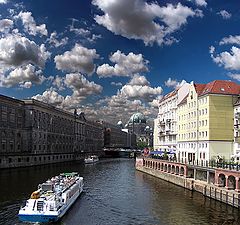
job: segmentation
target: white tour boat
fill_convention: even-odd
[[[98,161],[99,161],[99,160],[98,156],[94,155],[93,155],[89,157],[84,159],[85,164],[89,164],[94,163]]]
[[[83,190],[83,177],[80,177],[75,171],[70,173],[63,173],[50,179],[43,183],[38,185],[38,190],[32,193],[30,199],[27,200],[25,205],[19,211],[18,216],[21,221],[36,222],[54,222],[60,219],[67,211],[70,207],[76,200],[80,194]]]

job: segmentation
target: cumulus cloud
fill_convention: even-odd
[[[8,19],[3,19],[1,20],[0,21],[0,32],[6,33],[10,32],[9,31],[13,26],[13,21]]]
[[[58,41],[58,36],[56,31],[55,31],[51,33],[50,38],[47,39],[47,41],[49,44],[54,46],[55,48],[66,45],[68,42],[68,37],[65,37],[59,40]]]
[[[56,92],[55,90],[51,89],[44,91],[42,95],[38,94],[32,97],[32,98],[37,100],[40,101],[45,102],[49,104],[51,104],[55,106],[59,106],[63,103],[64,99],[64,97]]]
[[[63,55],[59,55],[55,56],[54,60],[56,64],[56,68],[63,71],[75,72],[79,72],[90,75],[94,72],[95,69],[94,62],[92,62],[100,56],[97,54],[95,49],[88,49],[84,47],[79,44],[75,44],[71,51],[66,51]]]
[[[201,6],[202,6],[206,7],[207,5],[207,1],[205,0],[195,0],[196,5]]]
[[[85,97],[90,95],[97,94],[101,93],[103,87],[93,82],[88,81],[84,76],[78,73],[69,73],[71,74],[67,74],[64,83],[65,81],[66,86],[72,89],[73,91],[73,95],[79,97],[85,98]]]
[[[22,22],[24,27],[25,32],[29,33],[31,35],[35,36],[39,33],[41,35],[47,36],[48,34],[48,32],[45,24],[40,24],[42,25],[37,26],[35,21],[33,17],[31,12],[22,12],[22,11],[16,16],[14,17],[17,19],[21,19]]]
[[[114,67],[109,65],[110,64],[104,64],[98,67],[96,71],[100,78],[101,77],[124,76],[132,76],[137,73],[143,72],[147,72],[148,70],[148,66],[147,68],[148,61],[144,59],[142,54],[135,54],[131,52],[127,55],[126,55],[119,50],[114,53],[109,58],[111,62],[115,63]]]
[[[215,63],[219,65],[220,66],[224,66],[225,69],[235,70],[239,70],[240,68],[240,49],[234,46],[233,45],[230,52],[225,51],[215,55],[215,50],[213,46],[210,50],[211,57]]]
[[[222,16],[223,19],[230,19],[232,15],[232,14],[226,11],[226,10],[222,10],[216,14],[218,14],[218,15]]]
[[[32,97],[40,101],[46,102],[67,110],[70,110],[75,108],[79,108],[82,101],[91,95],[95,95],[101,93],[103,87],[93,82],[88,81],[84,76],[78,73],[72,73],[70,74],[66,74],[66,76],[62,78],[58,76],[54,79],[53,83],[55,83],[55,85],[59,87],[59,90],[64,90],[62,89],[68,88],[72,90],[72,95],[63,96],[58,93],[54,88],[50,88],[50,89],[45,91],[42,95],[39,94]]]
[[[19,85],[20,87],[29,88],[33,85],[31,84],[41,84],[45,79],[46,78],[42,75],[42,71],[40,70],[36,70],[36,68],[32,65],[29,64],[29,65],[17,68],[9,73],[1,82],[1,86],[10,87],[16,86]]]
[[[156,3],[148,3],[142,0],[131,0],[133,1],[125,0],[110,0],[112,1],[104,0],[93,0],[92,4],[98,7],[104,14],[95,16],[95,21],[99,24],[105,27],[116,35],[120,35],[129,39],[143,40],[146,45],[151,45],[155,42],[160,45],[165,44],[172,44],[174,39],[170,35],[175,31],[180,29],[183,25],[187,23],[187,18],[190,17],[198,16],[192,9],[179,3],[176,5],[171,4],[167,4],[167,6],[161,6]],[[196,0],[199,2],[203,2],[203,0]]]
[[[135,76],[130,80],[130,82],[122,87],[120,91],[120,94],[130,99],[140,99],[149,102],[153,100],[155,98],[162,93],[162,88],[160,87],[152,88],[150,85],[150,84],[144,76],[137,75],[133,75]]]
[[[228,37],[224,37],[219,43],[220,45],[231,44],[235,44],[240,45],[240,35],[233,36],[231,35]]]
[[[238,81],[240,81],[240,74],[228,74],[229,77]]]
[[[18,35],[10,35],[8,36],[0,39],[0,65],[7,68],[10,68],[18,66],[30,64],[34,64],[38,66],[43,68],[47,59],[50,57],[50,53],[46,50],[45,45],[43,44],[39,46],[33,41],[31,41],[25,37],[22,37]]]
[[[168,87],[173,87],[175,89],[180,87],[187,82],[184,80],[183,80],[180,82],[174,79],[170,78],[169,77],[167,81],[165,81],[165,85]]]
[[[55,79],[54,77],[52,83],[52,84],[57,87],[60,91],[65,89],[64,81],[64,77],[63,77],[56,75]]]
[[[6,0],[0,0],[0,4],[5,4],[9,1]]]

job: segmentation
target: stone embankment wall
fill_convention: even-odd
[[[235,207],[240,208],[240,194],[238,191],[234,190],[229,190],[224,187],[220,187],[208,182],[199,180],[196,180],[193,178],[188,177],[187,168],[186,166],[184,173],[176,173],[175,169],[174,172],[167,169],[165,170],[158,167],[152,166],[149,167],[149,164],[144,164],[142,158],[137,158],[136,161],[136,169],[140,171],[151,175],[177,185],[190,190],[197,191],[203,194],[203,195],[211,198],[225,203],[231,205]],[[180,168],[184,165],[179,165]],[[155,164],[150,164],[153,165]]]

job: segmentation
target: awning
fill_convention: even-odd
[[[151,154],[163,154],[164,152],[165,151],[157,150],[159,151],[153,151],[149,153]]]

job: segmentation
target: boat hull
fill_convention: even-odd
[[[42,223],[49,222],[55,222],[59,220],[59,217],[58,216],[50,215],[41,215],[35,214],[37,215],[31,214],[32,215],[24,214],[20,214],[18,215],[20,220],[20,221],[27,222],[44,222]]]

